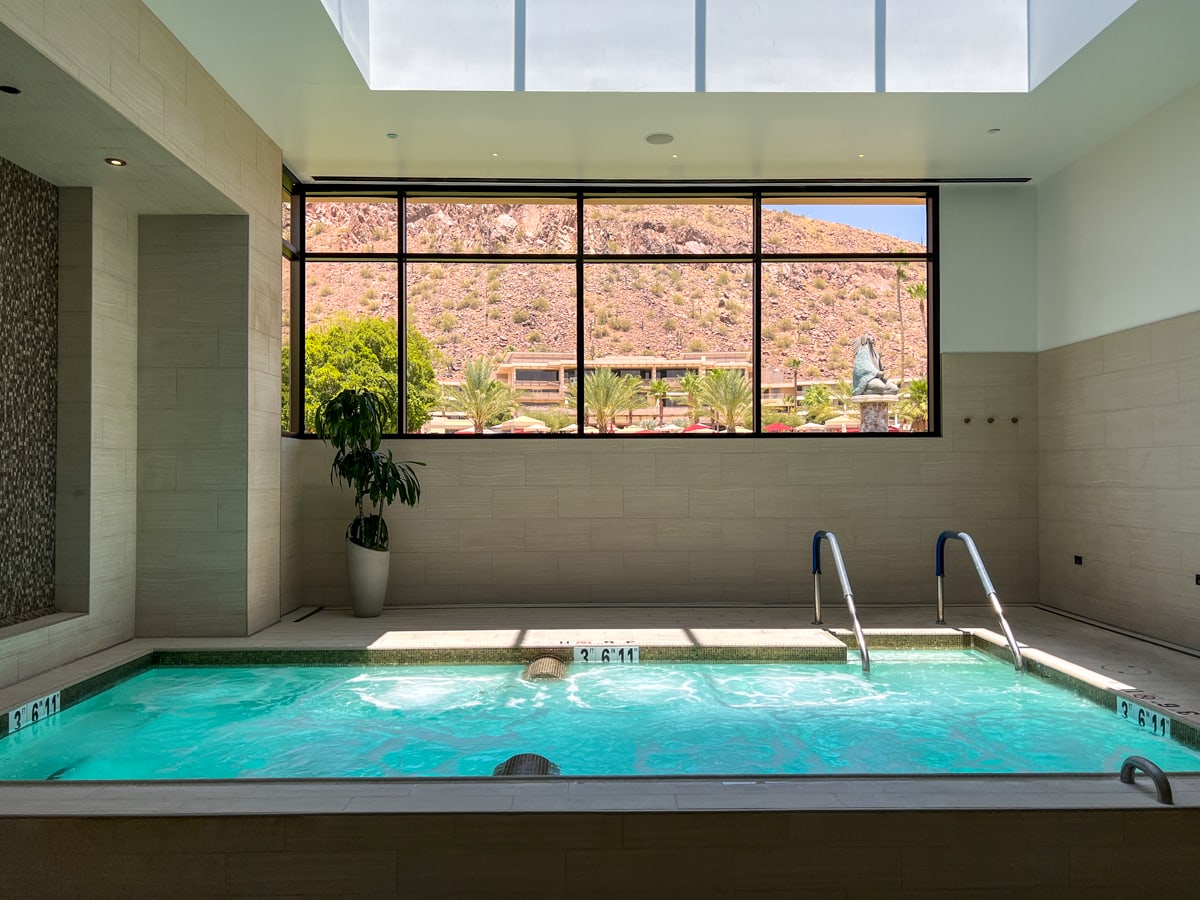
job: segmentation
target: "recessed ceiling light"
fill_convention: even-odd
[[[997,127],[987,129],[987,134],[992,135],[1000,133],[1001,129]]]
[[[500,155],[499,153],[495,152],[494,152],[490,155],[494,158],[498,158]]]
[[[861,153],[860,153],[857,155],[859,159],[861,159],[865,158],[865,154]]]
[[[679,158],[679,154],[672,154],[672,158],[674,159],[678,159]]]
[[[127,166],[127,161],[123,159],[115,157],[105,158],[105,162],[111,166],[116,167],[123,167]]]
[[[14,95],[22,93],[21,89],[11,85],[3,84],[5,85],[0,85],[0,92]]]
[[[645,137],[646,142],[653,145],[664,145],[674,141],[674,136],[668,133],[658,132],[650,134]]]
[[[392,132],[386,134],[386,137],[391,140],[394,140],[398,138],[398,133]]]

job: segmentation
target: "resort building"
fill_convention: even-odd
[[[685,391],[679,388],[678,381],[689,373],[702,377],[713,370],[733,370],[742,372],[748,381],[753,379],[753,364],[745,353],[681,353],[674,356],[620,357],[599,357],[585,361],[584,373],[604,368],[636,378],[644,389],[652,382],[661,379],[670,383],[670,391],[665,395],[662,413],[667,418],[686,416],[689,410]],[[567,404],[571,388],[577,381],[577,368],[574,355],[565,353],[508,352],[495,365],[495,380],[513,389],[520,405],[531,409],[560,408]],[[762,408],[793,412],[803,405],[803,390],[821,382],[795,380],[789,373],[764,368],[762,375]],[[438,416],[422,427],[422,433],[446,433],[450,426],[463,422],[461,415],[450,420]],[[656,403],[634,408],[630,413],[636,419],[659,416]],[[452,389],[459,383],[448,379],[441,384]]]
[[[512,353],[505,354],[495,367],[495,378],[515,391],[522,406],[534,408],[561,407],[567,402],[570,388],[577,381],[577,366],[573,355],[562,353]],[[682,353],[672,357],[601,357],[585,360],[584,373],[604,368],[613,370],[618,376],[631,375],[643,386],[660,379],[674,383],[689,373],[702,377],[712,370],[733,370],[742,372],[749,381],[753,376],[753,365],[744,353]],[[777,380],[763,383],[772,401],[790,405],[794,397],[792,384],[779,382],[780,373],[771,373]],[[685,394],[673,383],[664,403],[667,416],[685,415],[687,411]],[[634,408],[632,415],[637,418],[658,415],[657,405]]]
[[[1194,670],[1173,682],[1183,710],[1200,710],[1194,668],[1200,648],[1200,302],[1191,265],[1200,233],[1200,4],[1192,0],[851,0],[744,4],[738,0],[577,5],[636,40],[616,53],[575,41],[575,3],[341,0],[0,0],[0,715],[151,650],[387,648],[401,631],[436,657],[439,631],[493,633],[515,648],[531,628],[672,628],[707,654],[703,629],[810,628],[814,533],[836,532],[866,624],[934,627],[933,546],[943,530],[973,534],[1013,622],[1049,621],[1128,681],[1153,676],[1137,652],[1174,653]],[[1112,774],[1103,791],[1084,786],[1056,804],[1036,777],[1008,807],[984,778],[895,804],[876,783],[744,784],[673,785],[627,787],[618,804],[593,785],[554,781],[555,794],[464,781],[443,789],[307,783],[290,795],[269,784],[73,786],[0,784],[0,880],[5,896],[499,896],[561,893],[634,896],[1117,896],[1194,893],[1200,781],[1177,780],[1177,808],[1159,810],[1141,777],[1133,792]],[[551,433],[462,440],[463,410],[430,395],[424,434],[402,402],[384,447],[422,464],[420,505],[392,508],[387,609],[378,621],[350,618],[344,536],[354,497],[329,479],[330,446],[307,433],[304,364],[349,280],[362,318],[421,324],[431,352],[468,362],[484,325],[517,327],[488,297],[496,265],[527,297],[522,344],[505,338],[493,375],[535,412],[563,406],[582,368],[671,383],[664,401],[618,411],[617,424],[686,417],[685,375],[735,371],[751,396],[729,440],[605,435]],[[906,433],[772,433],[767,418],[852,375],[856,349],[831,327],[875,321],[889,374],[928,388],[928,423]],[[777,246],[762,231],[769,212],[805,203],[915,207],[926,230],[915,238],[839,223],[878,245]],[[634,250],[595,237],[632,202],[646,221],[672,203],[745,225],[743,244],[717,251],[697,238],[657,246],[647,226]],[[641,319],[625,332],[597,322],[604,268],[646,283]],[[478,247],[439,219],[438,204],[529,206]],[[817,316],[790,316],[787,287],[819,263],[846,275]],[[347,252],[305,217],[322,203],[354,202],[367,238]],[[945,603],[992,615],[964,553],[953,549]],[[641,340],[673,315],[703,338]],[[411,334],[388,364],[415,385]],[[674,276],[723,306],[697,312]],[[437,279],[457,285],[453,309],[439,301]],[[518,233],[544,241],[521,260]],[[382,42],[389,21],[403,25],[396,47]]]

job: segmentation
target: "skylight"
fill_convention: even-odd
[[[321,0],[371,90],[403,91],[682,92],[1025,92],[1031,90],[1133,4],[1134,0],[715,0],[608,0],[600,4],[584,4],[579,0]]]

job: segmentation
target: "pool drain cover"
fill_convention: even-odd
[[[1152,673],[1149,669],[1139,666],[1131,664],[1115,665],[1105,664],[1100,666],[1102,671],[1123,675],[1147,675]]]
[[[526,666],[523,676],[526,680],[555,680],[565,678],[568,663],[552,655],[542,655],[533,660]]]
[[[493,772],[493,776],[535,776],[560,775],[559,767],[541,755],[529,753],[521,753],[513,756],[496,767]]]

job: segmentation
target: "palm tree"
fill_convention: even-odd
[[[472,422],[476,434],[482,433],[487,423],[506,416],[517,403],[517,396],[514,390],[495,379],[492,362],[485,357],[468,361],[464,367],[462,384],[456,387],[447,388],[445,392],[446,402],[465,413]]]
[[[689,413],[688,418],[693,424],[698,421],[698,417],[694,415],[694,409],[696,405],[696,397],[704,380],[696,371],[688,371],[679,379],[679,386],[686,394]]]
[[[792,370],[793,376],[793,400],[794,408],[799,408],[798,373],[800,368],[804,365],[804,360],[798,357],[792,357],[786,361],[785,365]]]
[[[743,420],[752,405],[753,399],[753,389],[740,369],[717,369],[709,372],[703,380],[698,393],[700,401],[711,410],[715,423],[724,426],[729,433],[734,433],[738,423]]]
[[[827,387],[818,383],[807,387],[804,398],[808,421],[822,423],[836,414],[833,408],[829,391]]]
[[[905,288],[910,297],[920,302],[920,307],[922,318],[923,332],[927,335],[928,331],[927,316],[927,289],[926,284],[921,282],[906,285]],[[900,386],[903,382],[903,366],[902,366]]]
[[[602,368],[586,373],[583,383],[583,403],[586,409],[594,415],[597,427],[603,434],[610,431],[617,412],[636,408],[641,386],[640,380],[633,375],[618,375],[610,368]],[[578,397],[574,389],[568,394],[568,405],[575,405]]]
[[[853,385],[848,380],[842,379],[835,383],[830,392],[831,398],[840,403],[844,410],[849,408],[853,394]]]
[[[634,379],[636,389],[625,398],[620,408],[627,413],[627,426],[633,426],[634,412],[644,404],[641,381],[631,376],[626,376]]]
[[[898,262],[894,264],[896,269],[896,299],[899,318],[900,357],[899,376],[897,382],[898,386],[902,387],[904,382],[905,362],[905,337],[903,309],[901,299],[901,283],[908,280],[908,274],[902,263]]]
[[[656,402],[658,410],[659,425],[662,426],[664,422],[664,412],[665,402],[669,394],[670,385],[664,378],[658,378],[650,383],[647,390],[647,395]]]

